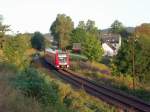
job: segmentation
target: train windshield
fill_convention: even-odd
[[[62,63],[66,63],[67,61],[67,55],[65,54],[59,54],[59,62]]]

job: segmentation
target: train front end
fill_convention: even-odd
[[[60,69],[64,68],[68,68],[69,66],[69,53],[67,52],[58,52],[58,58],[57,62],[58,60],[58,64],[57,68],[62,68]]]

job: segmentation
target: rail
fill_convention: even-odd
[[[95,83],[92,81],[86,78],[84,78],[78,75],[78,74],[71,71],[65,70],[58,70],[59,73],[62,74],[61,77],[77,86],[86,89],[84,90],[95,96],[103,100],[104,100],[110,104],[112,104],[118,107],[123,109],[124,110],[131,110],[139,112],[150,112],[150,104],[148,104],[132,96],[129,96],[129,95],[122,92],[119,92],[109,87]]]

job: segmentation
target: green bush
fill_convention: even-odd
[[[36,69],[32,68],[28,68],[23,71],[17,74],[17,76],[13,81],[14,86],[18,89],[19,89],[26,95],[32,97],[34,97],[41,102],[46,105],[52,104],[56,104],[59,98],[58,92],[58,88],[56,84],[54,82],[48,83],[45,82],[44,77],[40,76],[39,72]]]
[[[1,104],[7,108],[3,109],[3,110],[15,112],[40,112],[73,112],[67,108],[59,99],[60,99],[58,93],[59,93],[58,88],[58,84],[57,84],[53,81],[46,81],[46,78],[48,77],[44,77],[44,75],[39,73],[35,68],[28,68],[24,70],[17,73],[17,71],[15,72],[11,71],[11,67],[12,68],[16,66],[13,66],[5,64],[4,65],[0,64],[0,89],[0,96],[2,96],[2,98],[0,100],[0,106]],[[6,96],[6,92],[8,93]],[[8,81],[8,86],[7,84]]]
[[[78,111],[79,112],[96,112],[101,111],[105,112],[105,110],[107,110],[108,106],[107,106],[102,103],[102,106],[96,104],[100,104],[98,103],[93,103],[96,101],[91,101],[89,96],[86,96],[85,92],[73,92],[73,91],[70,86],[66,86],[66,84],[61,83],[58,81],[54,80],[54,81],[47,77],[47,76],[40,74],[36,69],[32,68],[28,68],[18,73],[16,78],[13,79],[13,85],[18,89],[22,91],[25,95],[29,97],[34,98],[39,102],[43,104],[44,108],[44,112],[49,112],[50,110],[48,109],[51,109],[57,112],[74,112]],[[111,110],[110,107],[108,110]],[[113,111],[113,108],[112,109]]]
[[[28,39],[28,35],[26,39],[25,37],[27,36],[24,37],[23,35],[17,35],[16,37],[8,38],[5,42],[4,48],[2,49],[3,51],[3,53],[8,62],[17,66],[19,70],[20,69],[21,70],[27,67],[28,66],[29,66],[30,61],[30,57],[28,56],[26,51],[30,48],[30,45],[28,44],[23,44],[25,43],[29,43]]]

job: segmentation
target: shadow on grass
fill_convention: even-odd
[[[110,79],[102,78],[100,80],[100,77],[97,81],[95,78],[96,81],[94,82],[101,84],[106,85],[110,87],[114,87],[113,88],[118,90],[119,91],[125,92],[126,93],[130,95],[132,95],[150,104],[150,91],[147,90],[141,87],[139,88],[135,88],[137,89],[130,88],[127,86],[123,84],[115,82],[114,81]]]
[[[115,86],[117,85],[113,86],[117,89],[121,90],[127,93],[137,97],[140,99],[143,99],[141,100],[145,101],[150,104],[150,91],[146,90],[143,88],[134,89],[128,88],[128,87],[124,85],[120,86]]]

